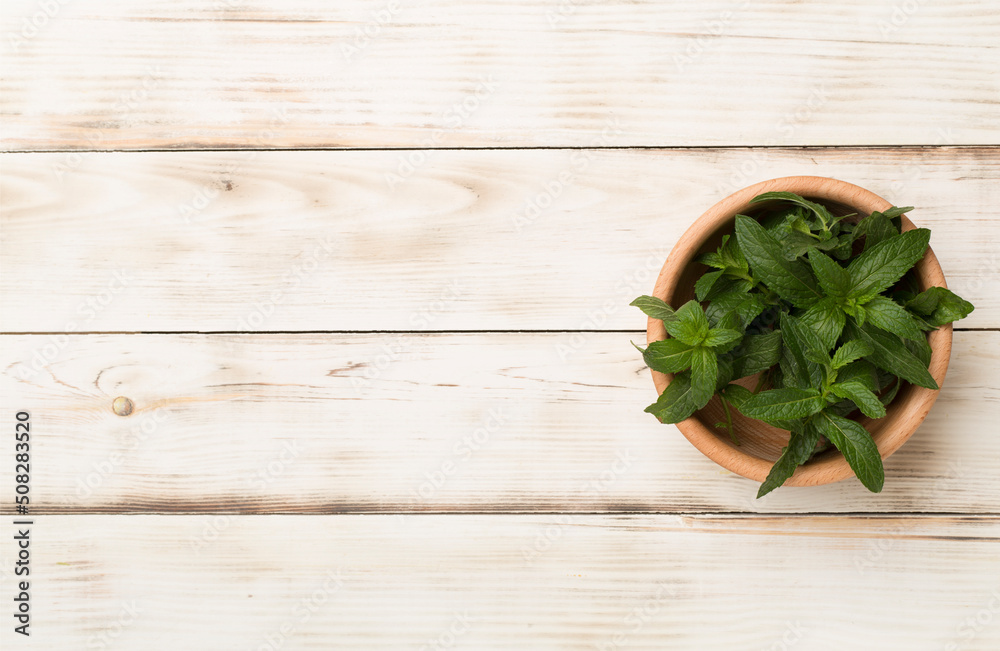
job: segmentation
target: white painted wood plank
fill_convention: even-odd
[[[1000,416],[998,377],[999,332],[956,332],[951,369],[939,400],[916,435],[887,462],[884,492],[873,496],[854,479],[816,488],[783,488],[756,502],[757,484],[717,467],[686,441],[674,426],[662,425],[641,410],[655,399],[655,388],[626,333],[411,335],[82,335],[63,340],[42,335],[2,337],[2,412],[12,421],[16,410],[29,410],[33,421],[32,494],[34,512],[230,512],[234,513],[443,512],[909,512],[1000,513],[1000,439],[994,435]],[[117,396],[131,398],[136,411],[124,418],[111,411]],[[2,481],[11,483],[13,445],[2,451]],[[14,503],[3,501],[2,512],[11,514]]]
[[[37,518],[32,529],[32,644],[53,651],[88,648],[167,649],[468,649],[776,649],[914,651],[949,649],[993,650],[1000,645],[999,524],[996,518],[956,518],[588,516],[387,516],[311,516],[175,517],[53,516]],[[0,634],[5,649],[23,644],[6,624]],[[5,574],[4,595],[10,594],[11,576]]]
[[[22,154],[1,156],[2,259],[0,328],[6,332],[145,331],[596,329],[644,329],[645,317],[627,304],[638,294],[651,292],[657,272],[677,239],[700,214],[729,193],[759,180],[794,174],[833,176],[865,186],[900,205],[916,205],[912,220],[933,230],[932,244],[952,287],[978,307],[959,327],[1000,327],[1000,268],[995,247],[1000,240],[1000,148],[889,149],[795,149],[369,152],[269,152]],[[407,156],[429,157],[411,176],[386,180]]]
[[[461,146],[730,145],[1000,144],[1000,48],[995,47],[1000,15],[989,3],[872,3],[859,0],[823,4],[726,0],[700,2],[454,1],[325,2],[321,0],[228,2],[92,0],[86,3],[26,0],[3,2],[2,147],[12,149]],[[621,134],[608,134],[608,123],[620,126]]]

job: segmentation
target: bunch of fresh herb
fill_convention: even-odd
[[[752,203],[767,202],[758,220],[741,214],[735,217],[735,236],[725,236],[718,250],[701,256],[698,261],[710,268],[695,283],[696,298],[675,309],[656,297],[642,296],[631,303],[653,318],[662,320],[669,337],[639,349],[650,369],[676,375],[655,403],[645,409],[665,423],[682,422],[718,394],[728,422],[716,425],[727,428],[736,445],[730,409],[790,432],[790,440],[759,490],[759,498],[784,483],[798,467],[831,444],[841,451],[861,482],[871,491],[879,493],[885,480],[881,457],[869,432],[850,417],[856,410],[874,420],[883,417],[903,382],[939,389],[928,370],[931,353],[925,332],[969,315],[974,306],[947,289],[935,286],[921,293],[909,271],[925,254],[931,231],[920,228],[901,233],[901,215],[913,208],[897,208],[876,212],[854,224],[821,205],[789,192],[770,192],[757,196]],[[733,381],[760,373],[753,392]]]

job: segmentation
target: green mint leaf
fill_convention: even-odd
[[[858,381],[871,391],[875,392],[878,388],[877,369],[871,362],[861,359],[848,364],[837,372],[837,381],[841,382]],[[869,355],[871,348],[866,343],[868,352],[864,353]]]
[[[800,315],[799,319],[802,325],[816,334],[822,345],[822,350],[816,353],[822,353],[820,359],[826,359],[826,351],[834,347],[844,328],[846,316],[843,310],[839,305],[837,299],[828,297],[813,305]]]
[[[753,282],[743,278],[738,278],[728,275],[729,271],[724,271],[722,277],[712,283],[711,287],[704,292],[704,299],[698,299],[700,300],[714,301],[718,296],[732,292],[746,295],[753,287]]]
[[[714,297],[706,309],[706,313],[711,323],[717,326],[721,326],[724,318],[730,313],[736,313],[744,328],[765,310],[766,306],[757,294],[748,294],[744,291],[733,291]]]
[[[747,263],[734,239],[731,235],[724,235],[717,251],[703,254],[697,257],[697,261],[708,266],[721,270],[726,270],[734,275],[744,275],[748,268]]]
[[[830,388],[831,392],[838,397],[851,400],[865,416],[876,419],[884,417],[886,413],[885,407],[876,395],[861,382],[856,380],[834,383]]]
[[[870,434],[858,423],[838,415],[825,412],[818,414],[812,421],[820,432],[843,453],[850,466],[864,486],[873,493],[881,492],[884,482],[884,469],[879,452]]]
[[[807,254],[811,250],[815,250],[820,242],[814,236],[795,230],[789,233],[779,240],[785,260],[792,261]]]
[[[876,369],[877,382],[876,383],[877,388],[876,393],[884,389],[894,382],[897,376],[890,372],[880,369]]]
[[[892,207],[887,210],[882,212],[883,216],[891,220],[899,217],[915,209],[912,205],[907,207]],[[899,232],[897,227],[897,234]]]
[[[690,326],[699,331],[703,331],[706,336],[709,328],[707,319],[699,302],[695,300],[690,300],[679,308],[676,313],[677,320]]]
[[[840,238],[836,237],[831,237],[827,239],[816,242],[815,249],[821,251],[828,251],[836,248],[840,246]]]
[[[740,410],[745,401],[755,395],[746,388],[737,384],[727,384],[721,392],[727,400],[738,410]]]
[[[745,401],[740,410],[746,416],[768,421],[777,420],[793,420],[807,417],[820,411],[825,406],[825,401],[819,391],[815,389],[782,388],[769,390],[756,394]]]
[[[803,350],[803,354],[808,361],[814,364],[824,368],[831,364],[831,359],[829,354],[819,352],[815,349],[807,348]]]
[[[930,326],[937,327],[967,317],[974,309],[973,305],[948,289],[941,287],[932,287],[907,302],[906,307],[917,314],[927,317],[926,321]]]
[[[819,383],[823,379],[819,373],[814,374],[812,368],[821,368],[806,359],[803,347],[800,341],[794,338],[782,327],[782,345],[781,356],[779,360],[779,367],[780,373],[776,385],[785,388],[807,388],[820,385],[813,382],[814,377]]]
[[[782,356],[779,364],[786,387],[810,388],[822,386],[826,373],[822,365],[814,362],[809,358],[825,358],[826,350],[816,333],[803,326],[799,320],[789,315],[783,314],[780,318],[780,328],[782,332]]]
[[[691,346],[696,346],[701,344],[709,333],[709,324],[704,312],[700,305],[697,301],[692,300],[686,303],[676,311],[675,318],[668,322],[664,321],[665,328],[672,336]]]
[[[808,221],[800,212],[796,215],[789,215],[786,219],[790,226],[792,232],[796,232],[808,235],[812,235],[812,230]],[[816,239],[814,236],[812,239]]]
[[[703,345],[714,349],[716,353],[724,353],[731,349],[735,344],[743,338],[743,334],[738,330],[719,328],[712,328],[709,332],[708,336],[703,343]]]
[[[691,378],[691,386],[692,400],[698,408],[704,407],[715,393],[718,374],[718,365],[715,353],[704,347],[698,347],[693,350],[692,355]]]
[[[726,356],[717,356],[718,374],[716,382],[716,391],[720,390],[732,381],[733,375],[732,361]]]
[[[674,318],[675,310],[659,298],[644,295],[637,298],[629,304],[632,306],[638,307],[644,314],[655,319],[659,319],[665,322]]]
[[[919,341],[925,340],[926,336],[915,318],[901,306],[889,298],[880,295],[874,297],[865,304],[866,320],[875,326],[904,338]]]
[[[846,417],[848,417],[856,411],[858,411],[858,409],[854,402],[845,399],[829,404],[837,398],[831,394],[827,400],[828,404],[824,409],[824,411]]]
[[[791,261],[803,256],[814,250],[824,251],[835,249],[840,246],[840,239],[836,237],[830,237],[824,240],[817,239],[817,236],[794,230],[778,240],[782,247],[785,259]]]
[[[923,316],[928,316],[932,315],[939,305],[941,301],[943,288],[934,286],[916,295],[905,303],[905,307],[913,313]]]
[[[884,394],[879,397],[880,402],[885,406],[889,405],[895,397],[902,385],[903,381],[897,377],[891,387]]]
[[[708,252],[697,257],[697,261],[707,266],[719,269],[725,269],[727,265],[723,260],[721,256],[718,252]]]
[[[872,352],[871,346],[864,341],[856,340],[851,340],[846,342],[839,348],[835,352],[832,359],[832,367],[836,370],[840,369]]]
[[[794,229],[793,225],[800,220],[807,221],[806,217],[810,217],[811,213],[800,206],[785,206],[771,207],[764,211],[758,220],[761,224],[775,239],[779,240],[789,233]]]
[[[831,256],[839,260],[846,260],[851,257],[854,238],[853,233],[850,229],[852,225],[845,223],[841,223],[841,228],[844,232],[836,239],[836,245],[829,250]]]
[[[779,363],[781,357],[782,343],[780,330],[774,330],[763,334],[746,336],[736,351],[736,356],[733,361],[733,377],[740,378],[762,372]]]
[[[690,367],[692,347],[676,339],[667,339],[650,343],[645,350],[636,345],[636,348],[641,351],[645,362],[649,368],[662,373],[677,373]]]
[[[734,311],[725,314],[714,323],[712,323],[712,318],[709,316],[710,323],[712,324],[712,328],[718,329],[738,331],[742,333],[743,329],[743,324],[739,315]],[[706,315],[708,315],[708,310],[706,310]]]
[[[758,419],[776,428],[788,431],[790,431],[802,425],[802,419],[788,420],[774,420]]]
[[[807,209],[813,212],[819,219],[822,226],[828,227],[836,221],[836,219],[825,206],[805,199],[799,195],[789,192],[769,192],[759,195],[751,200],[751,204],[771,200],[779,200],[789,202]]]
[[[877,244],[901,233],[892,222],[884,213],[878,212],[873,212],[870,216],[861,220],[858,224],[854,232],[855,238],[865,237],[864,250],[868,250]]]
[[[695,283],[695,293],[698,300],[703,301],[707,300],[708,295],[718,280],[722,277],[724,272],[720,270],[719,271],[709,272],[701,276]]]
[[[928,247],[930,231],[926,229],[915,229],[905,233],[891,237],[870,248],[852,260],[847,268],[851,278],[851,287],[848,295],[862,304],[894,284],[923,257]]]
[[[651,413],[664,423],[677,423],[691,416],[698,408],[693,398],[690,372],[685,372],[675,376],[656,402],[646,408],[646,412]]]
[[[923,365],[929,367],[930,362],[932,355],[932,350],[925,337],[918,340],[905,339],[903,343],[907,350],[920,360]]]
[[[935,390],[939,387],[928,371],[926,365],[905,347],[902,340],[897,336],[880,329],[868,323],[861,326],[848,322],[845,331],[849,339],[860,339],[869,345],[873,351],[864,357],[877,366],[898,376],[913,384]]]
[[[783,448],[781,455],[772,467],[766,479],[760,487],[757,495],[758,499],[780,486],[791,477],[798,466],[808,461],[816,447],[821,435],[817,428],[810,423],[803,428],[796,428],[791,431],[788,445]]]
[[[785,259],[780,244],[758,223],[754,219],[741,215],[736,215],[736,233],[738,243],[756,278],[767,279],[766,285],[784,299],[798,307],[808,307],[823,297],[807,263],[800,260],[790,261]]]
[[[822,289],[828,296],[841,298],[846,297],[851,287],[851,276],[847,271],[831,258],[818,250],[814,250],[809,253],[808,260]]]
[[[845,313],[854,318],[859,325],[863,325],[866,320],[866,312],[863,305],[859,305],[850,300],[841,306]]]
[[[723,239],[720,249],[720,255],[722,259],[726,264],[726,268],[734,272],[739,272],[745,275],[749,269],[748,263],[740,248],[736,239],[726,234]]]

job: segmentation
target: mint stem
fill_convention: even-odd
[[[740,446],[741,444],[735,434],[733,427],[733,423],[730,409],[726,398],[721,394],[719,394],[720,400],[723,406],[725,412],[727,429],[729,435],[732,441],[735,445]]]
[[[752,393],[757,394],[761,389],[764,385],[770,373],[770,369],[761,373],[757,384]]]

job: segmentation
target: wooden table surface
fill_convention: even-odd
[[[0,28],[2,386],[2,588],[4,649],[451,649],[994,650],[1000,648],[1000,229],[1000,6],[995,2],[894,2],[483,0],[452,1],[186,0],[3,0]],[[656,396],[648,372],[629,341],[642,341],[645,318],[627,302],[650,289],[664,258],[689,224],[718,199],[758,180],[798,174],[846,179],[916,211],[953,288],[977,306],[956,330],[948,380],[923,427],[886,465],[886,489],[873,496],[854,479],[817,488],[783,489],[755,501],[756,484],[713,465],[679,434],[641,411]],[[17,411],[31,413],[30,639],[14,633],[11,603],[17,593],[14,426]]]

